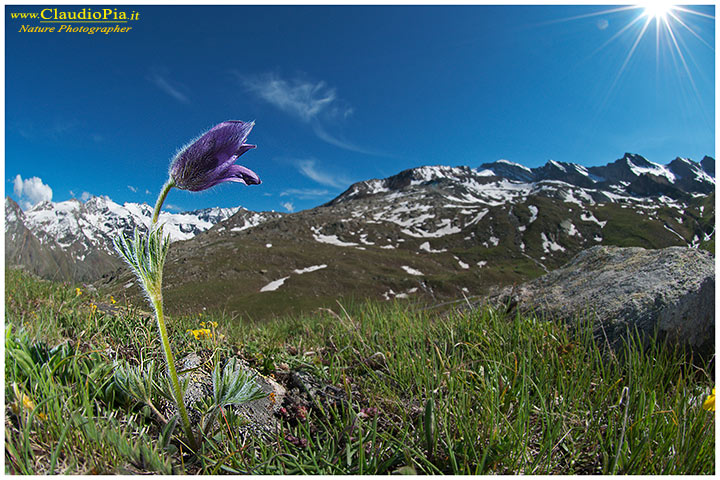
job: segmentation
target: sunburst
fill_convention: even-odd
[[[651,1],[653,0],[640,4],[639,7],[643,9],[643,15],[651,19],[655,19],[657,21],[664,21],[672,10],[676,8],[674,5],[668,2],[658,1]]]
[[[651,1],[641,4],[612,8],[560,20],[565,21],[597,16],[626,15],[631,12],[630,20],[593,52],[592,56],[623,37],[629,46],[607,92],[603,105],[608,101],[628,67],[639,46],[645,39],[649,31],[654,30],[656,57],[656,64],[659,65],[660,59],[664,52],[671,56],[677,74],[685,79],[686,83],[692,91],[698,103],[702,106],[702,102],[691,67],[694,62],[693,56],[681,34],[689,34],[713,52],[715,48],[698,33],[694,20],[714,20],[714,16],[691,8],[662,1]],[[709,125],[710,123],[703,106],[703,112]]]

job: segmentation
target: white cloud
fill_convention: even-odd
[[[145,193],[146,195],[150,195],[152,193],[147,189],[146,188]]]
[[[26,210],[39,203],[45,201],[52,201],[52,189],[48,185],[44,184],[39,177],[33,177],[24,180],[18,173],[13,182],[14,192],[18,200],[19,205]]]
[[[345,119],[353,114],[353,108],[339,98],[335,88],[330,87],[323,81],[316,82],[300,79],[285,80],[272,73],[253,75],[243,75],[236,73],[243,86],[250,92],[284,112],[299,119],[310,126],[318,138],[330,144],[346,150],[373,155],[383,155],[382,153],[361,147],[330,133],[325,125],[331,122],[336,125],[338,121]]]
[[[281,206],[290,212],[293,212],[295,207],[294,206],[292,202],[285,202],[281,203]]]
[[[344,178],[338,177],[320,170],[316,166],[316,159],[306,159],[297,161],[297,167],[301,174],[321,184],[336,188],[346,188],[350,183],[350,181]]]
[[[188,90],[185,86],[176,83],[174,84],[165,78],[165,76],[158,71],[152,71],[147,78],[161,90],[168,95],[183,103],[190,103],[188,96],[183,92]]]
[[[315,121],[312,126],[314,133],[322,140],[330,144],[349,151],[374,155],[385,155],[359,146],[352,143],[338,138],[330,134],[319,122]]]
[[[137,187],[131,186],[132,185],[127,185],[128,189],[130,189],[133,193],[137,193],[138,190]]]
[[[281,110],[297,117],[305,122],[309,122],[322,114],[333,116],[345,116],[353,112],[351,108],[341,106],[334,88],[330,88],[324,81],[314,82],[296,79],[289,81],[279,78],[276,74],[248,75],[240,78],[246,89],[256,94],[261,98]]]
[[[93,195],[86,191],[84,191],[81,195],[80,200],[84,202],[85,202],[90,199]]]

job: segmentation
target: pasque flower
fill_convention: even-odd
[[[256,185],[261,183],[259,176],[247,168],[234,163],[238,157],[256,146],[244,143],[255,123],[238,121],[227,121],[217,125],[179,151],[171,163],[169,177],[157,199],[149,231],[142,235],[136,230],[133,239],[120,235],[114,242],[115,248],[137,275],[154,309],[167,365],[167,371],[174,398],[177,405],[185,435],[191,450],[197,451],[197,442],[193,432],[184,402],[183,388],[179,381],[170,343],[163,311],[162,284],[162,274],[170,240],[164,236],[162,227],[159,222],[159,215],[165,199],[173,187],[191,191],[205,190],[223,182],[238,182],[248,185]],[[217,373],[214,384],[220,381],[232,386],[230,403],[240,403],[261,397],[262,391],[250,376],[239,376],[226,366],[225,370]],[[213,331],[204,328],[197,330],[188,330],[196,339],[212,337]]]
[[[247,151],[257,146],[244,143],[254,125],[255,122],[227,121],[219,124],[179,151],[170,166],[170,177],[177,188],[193,191],[205,190],[223,182],[239,182],[248,185],[261,184],[258,174],[243,166],[234,164],[237,158]]]

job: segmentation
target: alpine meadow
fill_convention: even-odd
[[[644,5],[259,5],[7,6],[5,45],[5,474],[29,475],[416,475],[715,475],[715,5]]]

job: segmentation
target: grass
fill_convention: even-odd
[[[348,400],[335,406],[312,408],[303,420],[281,420],[280,432],[262,435],[239,435],[242,419],[228,411],[220,426],[210,431],[198,455],[189,456],[178,431],[164,425],[147,406],[125,397],[113,382],[113,360],[135,365],[162,362],[154,321],[144,312],[122,308],[87,291],[76,296],[76,286],[42,281],[15,270],[6,270],[5,459],[7,473],[32,474],[54,473],[329,474],[445,473],[450,474],[715,474],[714,416],[701,407],[712,386],[713,360],[697,366],[683,352],[655,342],[645,346],[632,338],[619,351],[610,352],[597,343],[588,324],[575,329],[529,316],[508,317],[490,309],[440,313],[403,304],[364,303],[261,323],[220,316],[208,318],[197,315],[169,319],[173,347],[179,357],[193,351],[224,357],[238,355],[269,376],[300,368],[343,390]],[[197,341],[185,331],[208,319],[219,323],[213,339]],[[378,368],[366,360],[380,353],[385,359]]]

